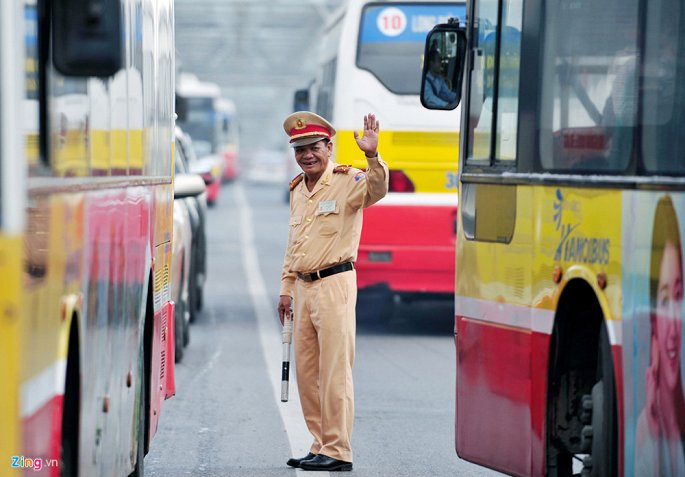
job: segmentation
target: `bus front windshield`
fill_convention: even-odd
[[[216,118],[212,98],[184,98],[183,113],[179,119],[178,123],[184,131],[192,137],[193,141],[193,148],[195,153],[199,158],[210,155],[215,151],[215,122]]]
[[[370,72],[389,90],[398,94],[419,94],[420,90],[425,36],[436,24],[447,23],[448,18],[458,18],[462,24],[465,19],[465,5],[458,3],[430,4],[385,3],[366,6],[363,11],[361,19],[357,57],[357,66]],[[447,65],[452,68],[456,65]]]

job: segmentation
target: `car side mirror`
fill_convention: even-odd
[[[53,39],[52,55],[55,68],[65,76],[86,76],[107,77],[112,76],[123,67],[121,4],[121,0],[54,0],[52,4],[52,17]]]
[[[460,103],[466,52],[467,41],[465,27],[461,26],[458,20],[450,19],[449,23],[436,25],[427,35],[424,54],[420,96],[422,105],[428,109],[445,110],[454,110]]]
[[[176,174],[174,178],[174,198],[177,199],[197,196],[205,192],[206,188],[204,180],[201,176],[194,174]]]

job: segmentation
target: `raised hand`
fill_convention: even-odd
[[[363,134],[360,138],[358,131],[354,131],[354,137],[359,148],[364,152],[367,157],[375,157],[377,154],[379,127],[379,123],[374,114],[370,113],[364,117],[364,125]]]

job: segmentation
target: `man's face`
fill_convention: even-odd
[[[322,140],[313,144],[295,147],[295,159],[304,172],[308,177],[318,179],[327,168],[332,151],[332,143]]]

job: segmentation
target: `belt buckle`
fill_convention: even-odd
[[[310,273],[301,273],[303,274],[299,274],[299,278],[305,282],[311,282],[313,281],[312,274]]]

